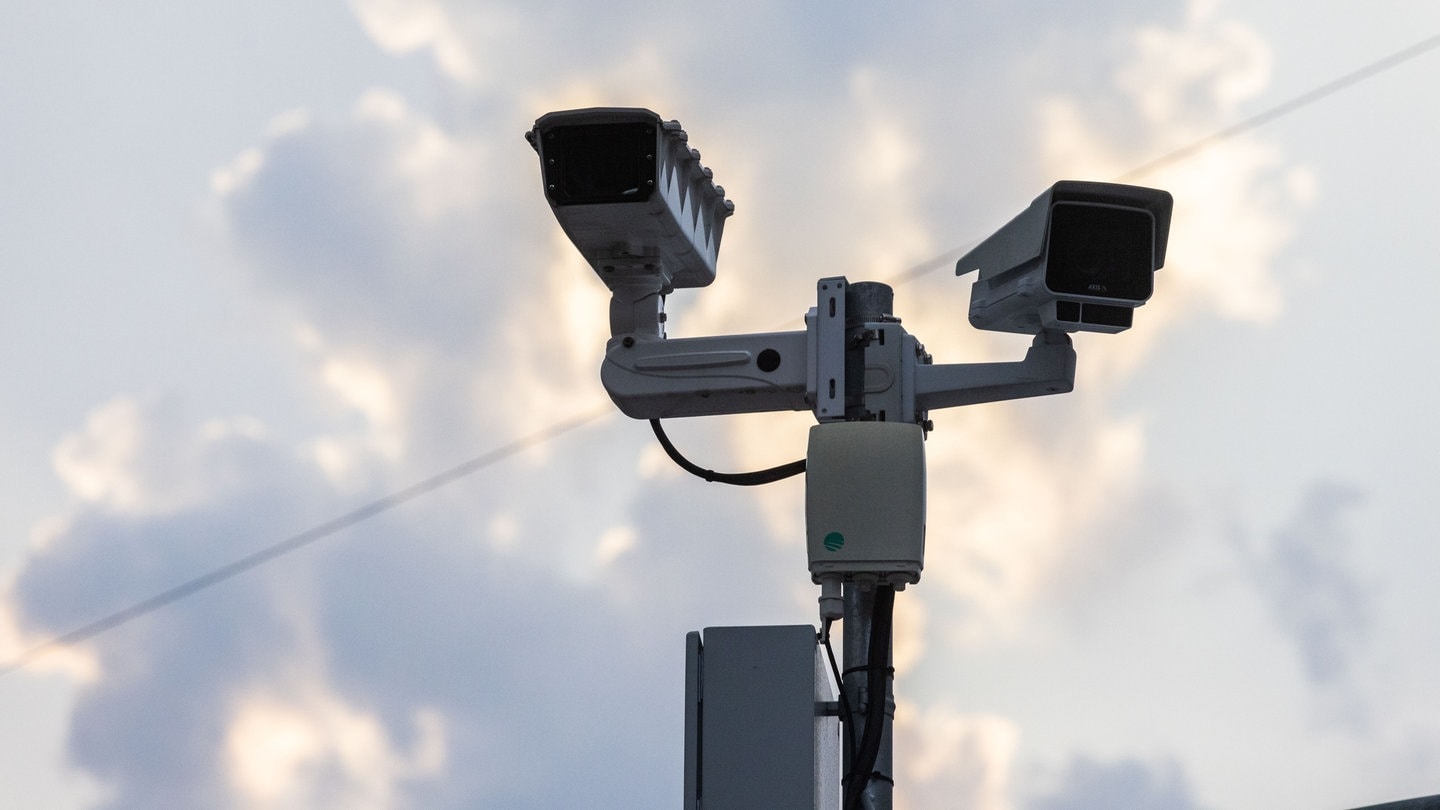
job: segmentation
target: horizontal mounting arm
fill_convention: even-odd
[[[643,419],[811,409],[807,394],[809,357],[807,331],[675,339],[654,338],[631,334],[610,339],[601,371],[602,384],[621,411],[632,418]]]
[[[1047,330],[1037,334],[1023,361],[1005,363],[916,365],[914,379],[916,407],[921,411],[1069,392],[1073,390],[1076,358],[1070,337],[1067,333]]]

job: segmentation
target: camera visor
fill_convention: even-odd
[[[1066,295],[1091,296],[1141,302],[1149,298],[1153,290],[1155,225],[1153,216],[1146,210],[1100,204],[1061,202],[1051,208],[1046,267],[1046,286],[1053,292]]]
[[[648,201],[655,188],[657,135],[655,126],[649,122],[571,125],[554,127],[545,133],[543,143],[547,194],[556,205],[570,205]]]

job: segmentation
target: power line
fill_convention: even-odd
[[[54,649],[76,645],[276,559],[289,554],[532,448],[548,442],[614,412],[608,403],[605,407],[555,424],[512,441],[410,486],[370,502],[352,511],[283,540],[35,646],[0,667],[0,677],[25,667]]]
[[[511,442],[425,480],[202,575],[33,647],[0,668],[0,677],[24,667],[53,649],[81,643],[129,622],[378,515],[471,474],[580,427],[614,411],[608,408],[571,418]],[[1118,180],[1131,180],[1189,158],[1221,142],[1257,128],[1310,105],[1440,47],[1440,35],[1435,35],[1157,158],[1125,173]],[[966,245],[952,249],[902,271],[887,283],[897,286],[917,279],[949,264],[979,242],[975,239]]]
[[[1167,166],[1186,160],[1222,142],[1256,129],[1414,59],[1440,46],[1440,34],[1437,34],[1319,86],[1266,109],[1252,116],[1151,160],[1116,178],[1116,182],[1129,182]],[[929,274],[959,258],[980,240],[973,240],[967,245],[953,249],[906,269],[887,282],[893,286],[910,282]]]
[[[927,275],[943,267],[949,267],[959,260],[969,250],[979,243],[977,239],[911,266],[884,282],[892,286],[899,286]]]
[[[1157,169],[1186,159],[1218,143],[1257,128],[1297,110],[1313,104],[1338,92],[1398,66],[1440,46],[1440,35],[1435,35],[1416,44],[1393,53],[1379,60],[1281,103],[1219,131],[1150,161],[1121,176],[1120,181],[1133,179],[1150,173]]]

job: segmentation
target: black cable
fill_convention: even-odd
[[[845,729],[845,739],[847,747],[846,756],[849,761],[853,761],[856,749],[853,717],[843,682],[843,677],[839,669],[830,640],[830,632],[834,619],[825,618],[822,626],[821,641],[825,650],[836,686],[840,711],[840,720]]]
[[[549,441],[613,412],[608,405],[598,410],[573,418],[515,440],[408,487],[373,501],[359,508],[229,563],[80,627],[36,645],[0,667],[0,677],[25,667],[53,649],[78,644],[146,615],[353,526],[526,450]]]
[[[850,771],[843,780],[846,810],[858,810],[861,797],[873,777],[878,776],[887,780],[892,778],[887,774],[876,774],[874,770],[885,727],[887,700],[887,681],[892,672],[889,661],[893,621],[894,587],[877,585],[874,596],[867,661],[868,704],[866,708],[865,728]]]
[[[804,459],[768,469],[745,473],[722,473],[703,468],[691,462],[682,455],[670,441],[663,428],[659,419],[650,419],[650,423],[657,439],[669,457],[684,470],[707,481],[740,486],[752,486],[773,483],[805,472],[806,464]]]

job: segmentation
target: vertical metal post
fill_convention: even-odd
[[[843,650],[843,686],[849,706],[851,728],[845,732],[855,742],[855,746],[845,746],[844,772],[849,778],[854,768],[854,759],[859,742],[864,737],[865,719],[871,698],[868,680],[868,664],[877,589],[873,587],[863,588],[851,582],[844,585]],[[867,810],[890,810],[892,806],[893,784],[893,742],[891,733],[895,709],[891,677],[887,673],[882,694],[872,697],[885,702],[885,719],[883,732],[870,779],[859,797],[858,807]],[[886,638],[885,667],[892,666],[892,643]],[[842,794],[849,797],[850,791],[848,784]]]
[[[879,746],[869,778],[856,801],[853,785],[847,784],[842,790],[844,810],[891,810],[893,799],[893,750],[891,729],[895,709],[889,668],[892,664],[891,634],[886,634],[883,660],[887,671],[880,694],[871,695],[869,664],[877,587],[846,583],[844,587],[843,650],[844,687],[851,714],[850,738],[856,745],[846,747],[844,770],[847,779],[855,782],[855,759],[865,734],[866,719],[872,700],[883,702],[885,716]],[[846,290],[847,369],[847,420],[875,418],[867,406],[865,387],[865,347],[868,343],[867,324],[893,320],[893,289],[887,285],[876,282],[856,282]]]

